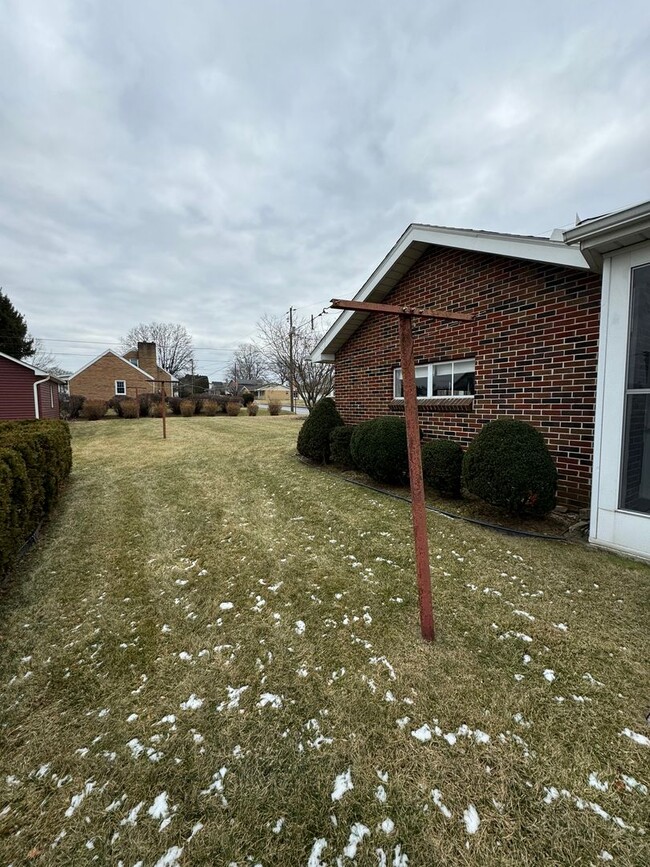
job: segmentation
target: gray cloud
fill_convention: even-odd
[[[355,292],[410,221],[538,233],[571,222],[577,210],[584,217],[648,198],[650,121],[648,110],[650,8],[643,2],[441,2],[366,0],[213,2],[0,0],[0,281],[37,336],[114,343],[133,325],[153,318],[183,322],[206,350],[199,353],[200,368],[218,373],[233,345],[249,338],[262,312],[280,313],[293,304],[317,313],[328,297]],[[65,367],[77,367],[102,346],[49,343]]]

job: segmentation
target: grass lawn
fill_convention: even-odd
[[[168,420],[169,439],[162,442],[160,420],[81,422],[73,424],[74,471],[58,512],[38,546],[22,561],[0,601],[0,864],[167,866],[177,865],[332,865],[581,865],[650,863],[649,849],[648,602],[650,567],[578,545],[511,537],[435,515],[428,517],[439,639],[434,646],[420,642],[408,505],[347,483],[295,459],[298,419],[243,416]]]

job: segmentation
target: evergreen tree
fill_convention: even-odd
[[[0,351],[19,360],[31,355],[34,351],[33,342],[27,335],[27,325],[23,316],[16,310],[8,297],[0,290]]]

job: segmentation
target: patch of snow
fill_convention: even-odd
[[[396,722],[399,728],[403,729],[407,726],[410,721],[410,717],[406,716],[396,720]]]
[[[84,800],[92,791],[95,787],[96,783],[90,779],[85,785],[83,790],[78,794],[73,796],[70,804],[65,813],[65,817],[71,817]]]
[[[631,792],[635,790],[640,794],[644,795],[648,795],[648,788],[643,784],[639,782],[634,778],[625,774],[621,774],[621,777],[625,784],[627,790]]]
[[[568,632],[568,627],[566,624],[562,623],[552,623],[553,626],[557,629],[564,632]]]
[[[156,797],[148,811],[148,814],[154,819],[165,819],[169,814],[168,798],[166,790]]]
[[[470,804],[463,814],[464,823],[468,834],[472,834],[476,833],[480,825],[480,817],[474,805]]]
[[[452,817],[452,814],[448,807],[445,806],[442,801],[442,794],[439,789],[435,788],[431,791],[431,797],[435,804],[443,815],[448,819]]]
[[[366,836],[370,836],[370,829],[358,821],[352,825],[348,842],[344,849],[344,854],[348,859],[353,860],[356,856],[358,846]]]
[[[428,724],[425,723],[418,729],[411,732],[412,736],[421,742],[425,742],[431,740],[432,736],[432,731]]]
[[[320,857],[324,849],[327,848],[327,842],[325,838],[319,838],[314,841],[307,864],[307,867],[326,867],[325,862],[321,862]]]
[[[120,825],[123,826],[130,825],[135,826],[137,822],[137,818],[139,813],[144,805],[144,801],[141,801],[133,808],[125,818],[121,820]]]
[[[387,795],[385,789],[383,785],[378,785],[375,791],[375,796],[377,800],[381,803],[385,803],[387,799]]]
[[[613,861],[613,856],[606,850],[602,850],[599,854],[598,858],[603,861]]]
[[[526,634],[515,631],[509,630],[499,636],[499,640],[505,640],[509,638],[516,638],[525,642],[528,643],[532,642],[533,638]]]
[[[638,733],[626,727],[618,736],[625,736],[629,738],[636,743],[643,746],[650,747],[650,738],[644,735]]]
[[[347,768],[349,769],[336,777],[334,784],[334,788],[331,794],[331,801],[340,801],[346,792],[354,788],[351,776],[351,768]]]
[[[543,677],[550,683],[554,682],[556,678],[556,676],[555,672],[551,669],[545,669],[543,673]]]
[[[180,708],[183,710],[195,710],[200,708],[203,704],[203,700],[199,698],[194,694],[191,694],[187,701],[181,703]]]
[[[258,708],[262,708],[268,705],[273,708],[278,709],[282,707],[283,701],[283,696],[276,695],[271,693],[262,693],[259,700],[256,705]]]
[[[226,687],[228,694],[228,699],[220,704],[215,708],[217,712],[238,708],[242,694],[249,688],[247,684],[246,685],[236,688],[229,686]]]
[[[133,713],[128,716],[126,721],[129,723],[133,722],[138,719],[138,714],[134,713]]]
[[[280,833],[285,822],[285,818],[281,816],[281,818],[277,820],[277,821],[271,830],[274,834],[278,834]]]
[[[221,602],[219,608],[223,611],[230,610],[234,608],[234,604],[231,602]]]
[[[155,863],[154,867],[180,867],[180,859],[183,853],[183,847],[173,846],[167,850],[167,852]]]
[[[395,826],[393,820],[389,818],[387,818],[382,821],[381,826],[381,830],[387,835],[391,834],[394,830]]]
[[[204,828],[204,824],[199,821],[192,828],[190,835],[187,839],[187,842],[190,842],[196,834],[200,832]]]

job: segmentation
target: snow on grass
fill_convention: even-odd
[[[224,781],[228,770],[224,765],[213,776],[212,782],[210,783],[208,787],[200,792],[201,795],[208,795],[219,794],[223,807],[227,807],[228,803],[224,795]]]
[[[155,820],[168,818],[169,814],[168,796],[166,791],[164,791],[155,798],[151,806],[148,810],[148,814]]]
[[[552,623],[553,627],[554,627],[560,631],[564,632],[568,632],[568,627],[566,624],[562,623]]]
[[[358,821],[352,825],[348,842],[344,849],[344,856],[351,860],[356,859],[357,849],[358,847],[365,837],[370,835],[370,829]]]
[[[295,623],[295,627],[294,631],[300,636],[304,635],[306,627],[305,623],[301,620],[297,620]]]
[[[438,808],[445,818],[449,819],[452,817],[452,813],[450,809],[442,803],[442,794],[440,790],[435,787],[431,792],[431,797],[434,803]]]
[[[643,784],[637,781],[635,778],[625,774],[621,774],[621,778],[623,781],[628,792],[636,791],[642,795],[648,795],[648,788]]]
[[[278,695],[266,692],[261,694],[256,706],[256,707],[261,708],[269,706],[275,709],[280,709],[283,705],[283,696]]]
[[[353,789],[354,787],[351,776],[351,768],[348,768],[348,770],[337,776],[334,782],[334,788],[331,794],[331,801],[340,801],[346,792]]]
[[[180,867],[180,859],[183,853],[183,847],[173,846],[166,851],[154,865],[154,867]]]
[[[628,728],[624,728],[622,732],[620,732],[619,736],[625,736],[629,738],[636,743],[643,746],[650,747],[650,738],[644,735],[638,733]]]
[[[526,634],[511,630],[509,630],[504,633],[498,636],[499,640],[505,640],[511,638],[515,638],[530,644],[533,640],[532,637]]]
[[[203,704],[203,699],[198,698],[193,692],[188,699],[180,704],[181,710],[195,710],[201,708]]]
[[[468,834],[473,834],[477,832],[481,822],[479,815],[474,805],[470,804],[467,809],[463,813],[463,819],[465,824],[466,830]]]
[[[588,785],[602,792],[606,792],[609,788],[609,784],[605,781],[601,781],[598,776],[595,772],[590,772],[588,779]]]
[[[411,731],[412,736],[421,742],[426,742],[432,739],[432,731],[428,724],[424,723],[419,729]]]
[[[556,673],[551,669],[546,668],[543,672],[543,676],[549,683],[553,683],[556,679]]]
[[[234,608],[234,603],[230,602],[221,602],[219,606],[221,611],[225,611],[230,610]]]
[[[241,697],[245,691],[249,688],[248,685],[244,685],[236,688],[229,686],[226,687],[228,694],[228,699],[220,704],[216,707],[217,712],[220,712],[224,710],[238,709]]]
[[[96,785],[96,784],[92,779],[86,782],[83,790],[78,794],[73,796],[69,806],[65,812],[65,816],[69,818],[73,815],[78,808],[88,795],[92,792]]]
[[[325,838],[319,838],[314,840],[311,852],[307,863],[307,867],[327,867],[320,859],[322,853],[328,844]]]
[[[280,834],[285,822],[285,818],[281,816],[276,822],[272,828],[272,833],[276,834]]]
[[[140,812],[145,802],[141,800],[127,815],[126,817],[121,820],[120,825],[123,826],[129,826],[127,825],[135,826],[137,823],[137,819]]]

